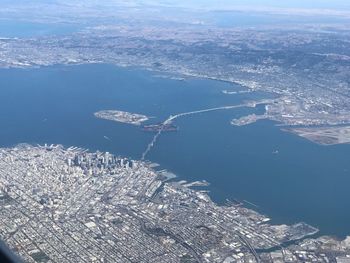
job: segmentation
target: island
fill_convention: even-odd
[[[251,114],[250,115],[244,116],[238,119],[232,119],[231,121],[231,125],[238,126],[243,126],[251,124],[257,122],[259,120],[266,119],[268,118],[265,114],[261,115]]]
[[[130,124],[139,126],[141,124],[149,119],[147,116],[139,114],[122,111],[116,110],[102,110],[95,113],[94,114],[95,117],[107,120]]]

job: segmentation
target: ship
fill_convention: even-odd
[[[148,132],[157,132],[162,131],[167,132],[174,131],[178,131],[178,126],[175,125],[170,123],[171,124],[167,124],[160,123],[156,124],[146,125],[142,126],[142,130]]]

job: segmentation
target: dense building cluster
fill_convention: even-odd
[[[151,164],[118,157],[111,154],[98,152],[92,153],[75,147],[18,145],[17,147],[0,149],[0,206],[2,212],[0,216],[0,237],[27,262],[277,262],[281,261],[288,262],[345,262],[350,253],[348,240],[338,241],[330,238],[308,239],[307,237],[316,233],[316,229],[304,223],[299,223],[291,226],[283,225],[271,225],[268,218],[237,203],[219,206],[212,202],[205,192],[191,189],[191,184],[169,180],[162,172],[158,172],[151,168]]]
[[[329,28],[325,31],[318,28],[308,28],[303,31],[293,28],[281,28],[277,27],[258,29],[219,28],[210,26],[179,25],[175,24],[169,27],[144,25],[145,26],[125,24],[91,28],[81,32],[63,36],[50,36],[29,38],[12,38],[0,39],[0,68],[17,67],[34,67],[61,64],[66,65],[88,63],[108,63],[120,66],[136,66],[184,77],[201,77],[237,83],[251,91],[261,91],[276,97],[274,102],[267,105],[264,117],[286,125],[295,126],[346,125],[350,124],[350,94],[349,85],[350,59],[349,32],[340,27]],[[230,96],[233,91],[225,91]],[[135,124],[141,123],[136,119]],[[117,119],[122,120],[118,114]],[[337,137],[337,129],[334,133]]]
[[[245,207],[240,202],[230,202],[222,206],[215,204],[205,192],[192,187],[201,183],[178,182],[155,170],[151,163],[119,157],[110,153],[92,152],[75,147],[65,148],[59,145],[33,146],[24,144],[11,148],[0,149],[0,237],[26,262],[247,262],[350,262],[350,238],[343,240],[318,235],[318,229],[304,223],[289,225],[272,225],[269,218]],[[204,109],[170,116],[164,123],[144,126],[144,130],[158,132],[142,156],[143,161],[162,131],[178,129],[170,122],[179,117],[216,110],[265,105],[265,111],[262,115],[253,114],[232,120],[231,124],[241,126],[263,119],[270,119],[288,127],[284,129],[324,145],[350,142],[350,27],[342,23],[323,24],[317,23],[275,25],[248,27],[224,27],[214,22],[221,12],[196,9],[170,9],[166,6],[144,5],[142,1],[107,1],[105,7],[98,1],[52,1],[40,1],[27,5],[23,2],[3,1],[0,15],[4,19],[54,25],[68,24],[82,29],[65,34],[47,34],[22,37],[0,37],[0,68],[25,68],[58,65],[74,65],[92,63],[106,63],[121,66],[140,67],[181,80],[191,77],[207,78],[239,84],[242,90],[227,89],[222,92],[228,96],[253,92],[266,99],[261,102],[248,102],[241,105]],[[113,110],[94,113],[99,118],[137,125],[147,120],[147,116]],[[315,13],[326,15],[321,9]]]

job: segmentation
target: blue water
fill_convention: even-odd
[[[175,133],[164,133],[147,158],[176,173],[181,179],[192,180],[206,180],[212,184],[209,188],[211,197],[221,204],[226,198],[243,200],[247,200],[259,206],[258,210],[273,218],[275,223],[293,223],[299,221],[304,221],[320,228],[322,234],[329,234],[341,237],[350,234],[350,161],[350,145],[342,145],[327,147],[317,145],[297,136],[282,132],[271,121],[261,121],[255,124],[243,127],[234,127],[228,124],[231,119],[248,113],[261,111],[261,109],[236,109],[199,114],[178,119],[176,123],[181,129]],[[152,134],[143,132],[135,126],[97,119],[92,115],[96,111],[106,109],[117,109],[140,113],[156,117],[150,121],[155,122],[163,120],[171,114],[212,107],[237,104],[248,99],[259,99],[263,94],[252,93],[236,95],[224,95],[221,90],[237,90],[241,88],[228,83],[202,79],[191,79],[180,81],[156,77],[155,74],[138,69],[125,69],[107,65],[83,65],[79,66],[59,66],[28,70],[20,69],[0,70],[0,146],[11,146],[21,142],[36,143],[55,143],[85,147],[94,150],[104,150],[138,159],[152,138]],[[279,154],[272,154],[274,150],[279,150]],[[111,140],[106,140],[103,136],[108,136]]]
[[[32,22],[12,20],[4,20],[0,19],[0,37],[4,38],[21,37],[19,38],[35,37],[47,35],[62,35],[71,33],[79,30],[81,27],[73,24],[59,23],[55,23],[47,24]]]
[[[331,16],[317,16],[313,15],[307,16],[287,15],[277,15],[279,14],[272,15],[256,12],[251,12],[223,11],[215,11],[207,14],[207,18],[211,19],[215,25],[223,27],[253,27],[260,26],[287,25],[304,24],[311,23],[309,24],[336,23],[348,23],[349,19],[347,18]]]

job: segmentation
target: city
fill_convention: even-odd
[[[347,0],[318,1],[306,0],[214,0],[179,0],[174,2],[166,0],[2,0],[0,11],[0,239],[23,262],[61,263],[90,262],[265,263],[301,262],[350,263],[349,160],[350,150],[350,5]]]
[[[64,36],[25,38],[0,38],[0,68],[24,68],[41,67],[59,64],[64,65],[89,64],[103,63],[126,67],[138,66],[156,72],[165,73],[173,76],[214,79],[240,85],[244,92],[263,92],[276,98],[274,102],[267,105],[265,117],[286,126],[320,126],[335,127],[339,125],[349,125],[350,119],[348,77],[350,56],[348,31],[341,25],[316,25],[310,26],[301,31],[293,27],[267,27],[253,29],[229,28],[221,28],[210,26],[179,25],[175,24],[168,27],[147,25],[135,26],[127,24],[113,26],[93,27],[77,33]],[[228,95],[236,94],[234,90],[223,90]],[[175,33],[181,28],[181,38]],[[343,136],[334,129],[335,136]],[[324,42],[329,43],[327,47],[322,46]]]
[[[230,202],[224,206],[219,206],[212,202],[205,192],[192,189],[190,184],[176,181],[153,169],[150,163],[132,160],[115,156],[107,152],[92,152],[76,147],[65,148],[59,145],[32,146],[27,144],[22,144],[12,148],[4,148],[0,150],[0,174],[1,238],[27,262],[232,262],[348,262],[350,258],[350,240],[339,241],[329,237],[310,239],[319,230],[304,223],[298,223],[290,226],[269,224],[269,218],[234,202]]]

